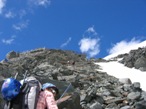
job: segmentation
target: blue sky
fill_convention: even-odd
[[[146,39],[146,0],[0,0],[0,60],[4,59],[7,53],[13,50],[19,52],[30,50],[43,47],[54,49],[72,50],[81,53],[85,53],[89,57],[101,58],[113,53],[117,52],[122,49],[126,48],[129,46],[137,44]]]

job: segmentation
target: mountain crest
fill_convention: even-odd
[[[146,92],[143,91],[140,86],[140,83],[136,82],[132,83],[129,79],[125,78],[126,79],[119,79],[110,75],[105,72],[100,71],[101,69],[97,62],[109,62],[103,59],[86,59],[86,55],[76,53],[72,51],[58,50],[54,49],[41,48],[37,49],[20,53],[18,52],[12,51],[8,53],[5,60],[0,63],[0,86],[5,78],[14,77],[15,74],[18,73],[18,80],[24,79],[22,78],[26,70],[28,71],[28,76],[35,76],[42,84],[46,82],[51,82],[55,84],[59,88],[60,92],[60,97],[64,91],[71,82],[71,86],[65,96],[70,95],[71,97],[58,105],[59,109],[65,109],[63,108],[72,109],[113,109],[111,108],[118,109],[143,109],[140,107],[146,107],[143,103],[145,103],[146,97]],[[0,94],[0,98],[1,103],[0,108],[2,108],[4,103]]]

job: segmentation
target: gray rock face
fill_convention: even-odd
[[[144,56],[140,57],[135,61],[134,66],[136,69],[143,68],[145,69],[146,67],[146,57],[142,57]]]
[[[140,69],[142,71],[146,71],[146,48],[145,47],[143,48],[139,48],[136,50],[131,50],[129,53],[129,54],[123,56],[123,60],[119,61],[122,63],[126,66],[131,68],[135,67],[133,68]]]
[[[71,97],[58,105],[59,109],[146,109],[146,104],[142,104],[146,102],[146,92],[143,91],[140,86],[140,83],[134,82],[136,83],[131,83],[130,79],[122,79],[120,80],[114,77],[109,75],[105,72],[98,71],[99,65],[94,64],[95,60],[87,60],[85,55],[74,53],[76,52],[70,51],[55,50],[53,49],[40,48],[35,50],[19,53],[19,57],[15,51],[15,56],[8,58],[8,61],[2,61],[0,64],[0,86],[1,86],[5,78],[14,77],[17,72],[18,74],[17,80],[23,79],[23,76],[26,70],[28,71],[28,76],[35,76],[41,83],[50,82],[54,84],[59,88],[60,94],[58,97],[59,98],[70,84],[69,90],[65,94],[64,96],[71,96]],[[0,109],[4,108],[3,107],[4,101],[0,93]],[[126,56],[128,55],[123,55]],[[135,64],[130,64],[133,65]]]
[[[103,108],[100,103],[97,102],[93,103],[90,107],[90,109],[103,109]]]
[[[15,52],[16,51],[12,51],[10,52],[6,55],[6,59],[10,60],[8,59],[10,59],[19,57],[19,53]]]
[[[120,78],[119,81],[124,84],[131,84],[132,83],[130,79],[128,78]]]
[[[140,94],[142,93],[139,92],[132,92],[128,94],[127,98],[131,100],[136,100],[140,98]]]

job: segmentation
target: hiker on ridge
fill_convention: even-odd
[[[41,91],[39,96],[37,105],[37,109],[47,109],[45,108],[50,109],[58,109],[57,104],[55,100],[56,95],[60,92],[59,91],[58,88],[54,85],[50,83],[45,83],[44,85],[43,83],[42,90],[43,91]]]

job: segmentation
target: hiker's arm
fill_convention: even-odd
[[[47,95],[46,100],[47,104],[47,108],[50,109],[58,109],[56,102],[52,93],[50,92],[48,92]]]

